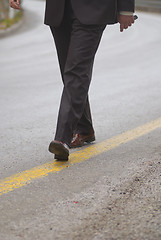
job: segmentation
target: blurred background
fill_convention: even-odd
[[[135,0],[136,4],[136,9],[143,10],[143,11],[156,12],[161,12],[161,0]]]
[[[14,9],[9,6],[9,1],[7,0],[0,0],[0,29],[3,30],[4,30],[10,27],[14,24],[15,24],[20,21],[21,21],[23,14],[23,10],[19,11]]]

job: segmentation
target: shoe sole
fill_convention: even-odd
[[[94,136],[90,138],[83,142],[90,143],[92,142],[95,141],[95,136]]]
[[[62,160],[67,161],[68,159],[69,153],[67,149],[60,143],[55,142],[51,142],[49,146],[49,152],[53,153],[54,155],[55,153],[55,159],[60,160]]]
[[[79,145],[73,146],[70,145],[70,148],[75,148],[82,147],[86,141],[86,143],[90,143],[94,141],[95,141],[95,136],[92,137],[85,140],[84,141],[83,143]]]

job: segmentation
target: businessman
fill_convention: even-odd
[[[114,24],[119,22],[121,32],[129,27],[134,23],[134,19],[133,15],[134,11],[134,0],[46,0],[45,18],[44,23],[50,26],[51,32],[55,41],[62,79],[64,84],[59,111],[55,139],[49,144],[49,151],[55,154],[55,159],[60,160],[68,160],[69,154],[69,148],[78,147],[82,146],[85,142],[89,143],[95,140],[95,136],[88,97],[88,92],[91,80],[94,59],[104,30],[108,24]],[[16,9],[20,9],[20,0],[12,1],[14,0],[9,0],[10,6]]]

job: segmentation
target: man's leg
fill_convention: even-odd
[[[87,99],[83,113],[83,114],[77,125],[76,130],[75,128],[74,133],[78,134],[87,135],[91,133],[94,133],[93,125],[92,120],[90,107],[89,102],[88,96]]]
[[[54,27],[50,26],[51,31],[54,39],[57,52],[59,63],[61,74],[63,82],[64,84],[64,71],[67,58],[67,56],[69,48],[70,41],[71,37],[72,25],[70,14],[70,12],[66,10],[69,10],[67,9],[66,9],[63,20],[60,26],[58,27]]]
[[[91,26],[81,24],[77,19],[74,19],[72,26],[72,32],[70,42],[67,59],[63,76],[64,82],[64,87],[60,107],[56,134],[54,139],[63,142],[69,145],[72,138],[73,132],[76,128],[78,123],[82,116],[87,102],[88,92],[89,87],[91,79],[91,71],[93,64],[94,58],[105,26],[101,25],[89,25]]]
[[[64,71],[67,58],[68,51],[71,37],[72,26],[70,17],[65,15],[65,16],[62,23],[59,27],[55,28],[56,27],[50,27],[52,34],[53,35],[57,51],[58,58],[59,62],[60,69],[63,82],[64,82]],[[90,108],[88,97],[87,98],[87,102],[86,102],[82,117],[81,118],[78,123],[76,128],[74,131],[75,133],[84,134],[88,134],[92,132],[94,132],[92,122],[92,120]]]

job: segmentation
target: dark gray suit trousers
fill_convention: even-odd
[[[64,86],[59,110],[55,140],[63,142],[70,145],[71,140],[74,132],[82,134],[87,134],[93,132],[92,120],[88,97],[88,92],[91,80],[93,64],[95,55],[97,50],[104,30],[107,25],[85,25],[80,22],[75,16],[73,11],[69,0],[67,0],[65,8],[64,16],[60,26],[56,27],[49,26],[54,38],[58,56],[61,73],[62,78]]]

